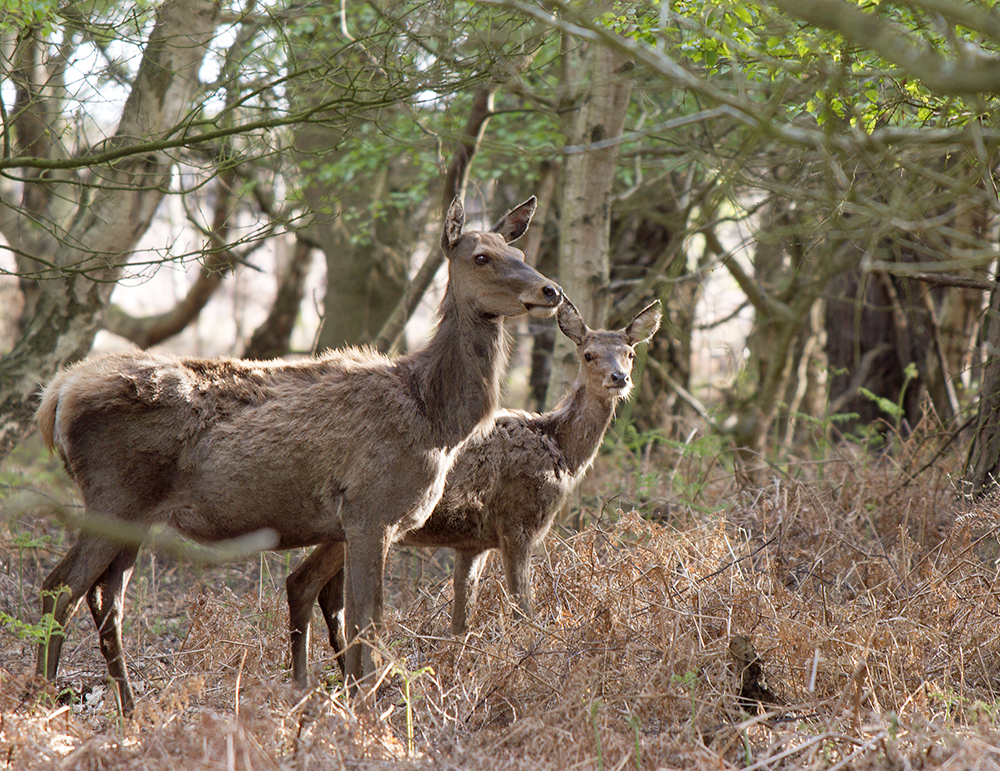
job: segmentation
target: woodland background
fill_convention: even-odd
[[[999,662],[995,490],[1000,454],[1000,293],[997,288],[1000,14],[990,0],[531,3],[12,0],[0,14],[0,525],[0,767],[170,767],[180,754],[189,768],[445,766],[550,768],[997,766]],[[79,502],[56,462],[42,453],[30,426],[39,384],[93,348],[133,344],[194,353],[271,357],[365,342],[390,352],[420,345],[439,297],[442,261],[436,245],[444,205],[457,193],[484,223],[534,193],[540,208],[520,247],[541,271],[558,280],[591,326],[620,326],[654,297],[663,300],[664,326],[638,362],[637,385],[588,481],[561,517],[535,567],[536,621],[517,624],[494,574],[482,591],[472,639],[446,640],[449,554],[400,553],[394,562],[383,696],[359,705],[343,698],[321,640],[315,646],[316,675],[331,681],[302,703],[287,686],[282,579],[298,555],[268,555],[213,569],[150,550],[133,582],[128,646],[146,696],[134,720],[117,719],[87,617],[74,622],[61,684],[39,695],[31,681],[39,583],[71,538],[54,514]],[[506,404],[544,410],[564,391],[576,368],[570,345],[550,323],[513,324],[515,355]],[[748,640],[762,658],[738,654]]]

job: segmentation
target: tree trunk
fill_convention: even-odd
[[[590,327],[598,328],[606,325],[609,305],[609,249],[611,196],[620,144],[615,140],[621,136],[632,87],[626,64],[606,47],[575,42],[580,48],[567,52],[565,82],[567,87],[565,137],[569,149],[565,163],[559,222],[559,282]],[[574,345],[564,336],[558,334],[553,355],[553,365],[546,401],[549,406],[553,405],[573,381],[578,368]]]
[[[269,359],[285,355],[290,349],[290,338],[302,304],[306,276],[308,272],[314,245],[300,237],[296,241],[293,253],[282,272],[275,301],[267,318],[253,334],[244,351],[244,357],[255,359]]]
[[[745,344],[750,353],[747,367],[753,372],[750,391],[733,394],[733,410],[737,415],[730,432],[746,472],[751,475],[778,444],[767,441],[776,434],[784,436],[782,421],[788,418],[787,405],[795,401],[801,373],[808,376],[808,365],[800,366],[803,355],[816,347],[811,343],[813,307],[821,298],[829,278],[838,263],[838,256],[830,246],[823,257],[815,257],[815,263],[807,263],[808,239],[800,234],[806,232],[806,223],[801,213],[782,198],[773,198],[764,208],[753,258],[753,277],[747,274],[732,255],[727,254],[714,233],[706,233],[706,238],[755,308],[754,324]]]
[[[696,306],[702,294],[701,271],[691,270],[684,240],[688,232],[692,198],[705,199],[693,187],[692,175],[665,173],[647,182],[616,206],[611,239],[611,283],[614,299],[607,324],[617,328],[625,325],[647,304],[658,297],[662,303],[664,318],[660,332],[639,352],[635,372],[635,390],[630,400],[618,407],[619,423],[634,425],[639,432],[667,428],[679,414],[688,411],[677,387],[686,391],[690,388],[692,345]]]
[[[400,299],[407,284],[410,252],[419,233],[420,221],[416,205],[399,203],[418,181],[411,157],[406,153],[378,155],[388,143],[378,141],[381,130],[401,119],[401,108],[392,102],[395,84],[381,65],[383,50],[391,45],[386,38],[370,35],[361,18],[366,9],[325,0],[316,8],[301,11],[310,17],[341,21],[340,26],[302,24],[302,32],[290,34],[289,56],[297,70],[313,73],[310,79],[298,78],[289,90],[289,100],[296,109],[312,109],[321,104],[333,105],[296,127],[293,157],[300,169],[302,192],[309,218],[302,231],[323,253],[327,264],[327,280],[319,342],[320,349],[372,341]],[[346,136],[356,137],[356,141],[344,143]],[[359,110],[361,104],[378,105]]]
[[[995,488],[1000,475],[1000,281],[997,281],[992,292],[984,323],[984,347],[989,354],[982,367],[982,376],[979,405],[974,433],[967,460],[963,491],[978,499]]]
[[[200,271],[184,298],[168,311],[150,316],[133,317],[117,306],[111,304],[105,317],[104,328],[146,349],[180,333],[199,318],[202,311],[228,276],[245,260],[248,254],[264,242],[271,229],[265,227],[263,236],[254,237],[255,243],[242,246],[239,253],[230,244],[229,236],[237,217],[245,189],[253,190],[253,201],[273,219],[274,195],[258,174],[256,164],[223,165],[213,182],[214,191],[205,197],[213,203],[212,224],[203,248]],[[223,125],[228,128],[232,127],[239,114],[239,104],[245,95],[246,83],[239,75],[246,49],[260,29],[257,24],[247,20],[240,25],[236,40],[227,53],[221,79],[226,83]],[[237,158],[239,151],[232,136],[222,140],[219,158],[224,159]]]
[[[51,377],[60,366],[86,355],[99,328],[111,292],[134,246],[147,228],[168,186],[173,160],[166,152],[125,157],[106,166],[95,167],[72,212],[50,211],[53,207],[65,208],[77,196],[74,188],[56,189],[39,219],[48,223],[46,228],[33,228],[23,216],[22,226],[9,236],[15,249],[53,267],[40,273],[39,294],[23,335],[10,354],[0,359],[0,459],[6,456],[31,424],[39,383]],[[169,0],[159,7],[153,31],[115,134],[104,147],[123,147],[173,131],[188,111],[198,81],[197,74],[217,23],[218,5],[208,0]]]

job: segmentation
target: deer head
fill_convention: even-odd
[[[557,322],[564,334],[575,343],[585,385],[590,393],[599,393],[602,388],[610,398],[625,398],[632,387],[631,372],[635,354],[634,345],[648,341],[658,329],[662,315],[659,301],[654,302],[639,312],[626,328],[618,331],[595,331],[588,328],[575,306],[565,296],[558,310]]]
[[[449,284],[458,306],[471,308],[480,315],[494,317],[520,315],[526,313],[541,317],[552,316],[562,299],[561,289],[524,262],[524,254],[511,244],[526,232],[537,205],[533,196],[503,216],[489,232],[464,231],[465,215],[461,200],[457,196],[449,207],[442,235],[441,245],[449,261]]]

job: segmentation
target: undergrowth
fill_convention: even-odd
[[[521,620],[513,611],[495,556],[487,567],[465,639],[450,637],[450,553],[397,550],[392,557],[378,688],[364,700],[345,695],[318,615],[311,650],[313,692],[303,695],[289,685],[284,578],[301,553],[258,556],[224,568],[201,568],[144,550],[131,586],[125,646],[138,699],[135,717],[118,717],[90,619],[80,612],[69,625],[57,684],[43,685],[33,679],[38,586],[66,548],[61,529],[38,507],[4,523],[0,543],[3,619],[0,635],[0,768],[258,769],[347,768],[569,769],[748,768],[753,769],[1000,768],[1000,641],[996,634],[1000,595],[996,541],[1000,512],[988,502],[972,508],[958,500],[952,481],[960,460],[935,437],[914,434],[878,457],[838,443],[821,459],[763,463],[751,474],[727,461],[720,442],[693,436],[677,443],[635,436],[604,454],[532,562],[536,618]],[[73,493],[64,487],[50,494],[70,501]],[[33,479],[29,464],[15,478]]]

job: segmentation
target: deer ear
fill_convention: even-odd
[[[625,333],[631,345],[647,342],[659,328],[662,316],[661,309],[661,302],[657,300],[638,313],[626,329]]]
[[[557,321],[560,328],[567,337],[577,345],[581,343],[588,330],[586,325],[577,309],[564,295],[562,302],[557,311]]]
[[[450,205],[445,220],[441,242],[442,247],[446,253],[455,247],[462,235],[465,219],[465,214],[463,205],[460,197],[456,196]]]
[[[524,234],[536,209],[537,200],[535,196],[531,196],[528,200],[511,210],[495,224],[491,231],[500,234],[508,244],[513,242]]]

